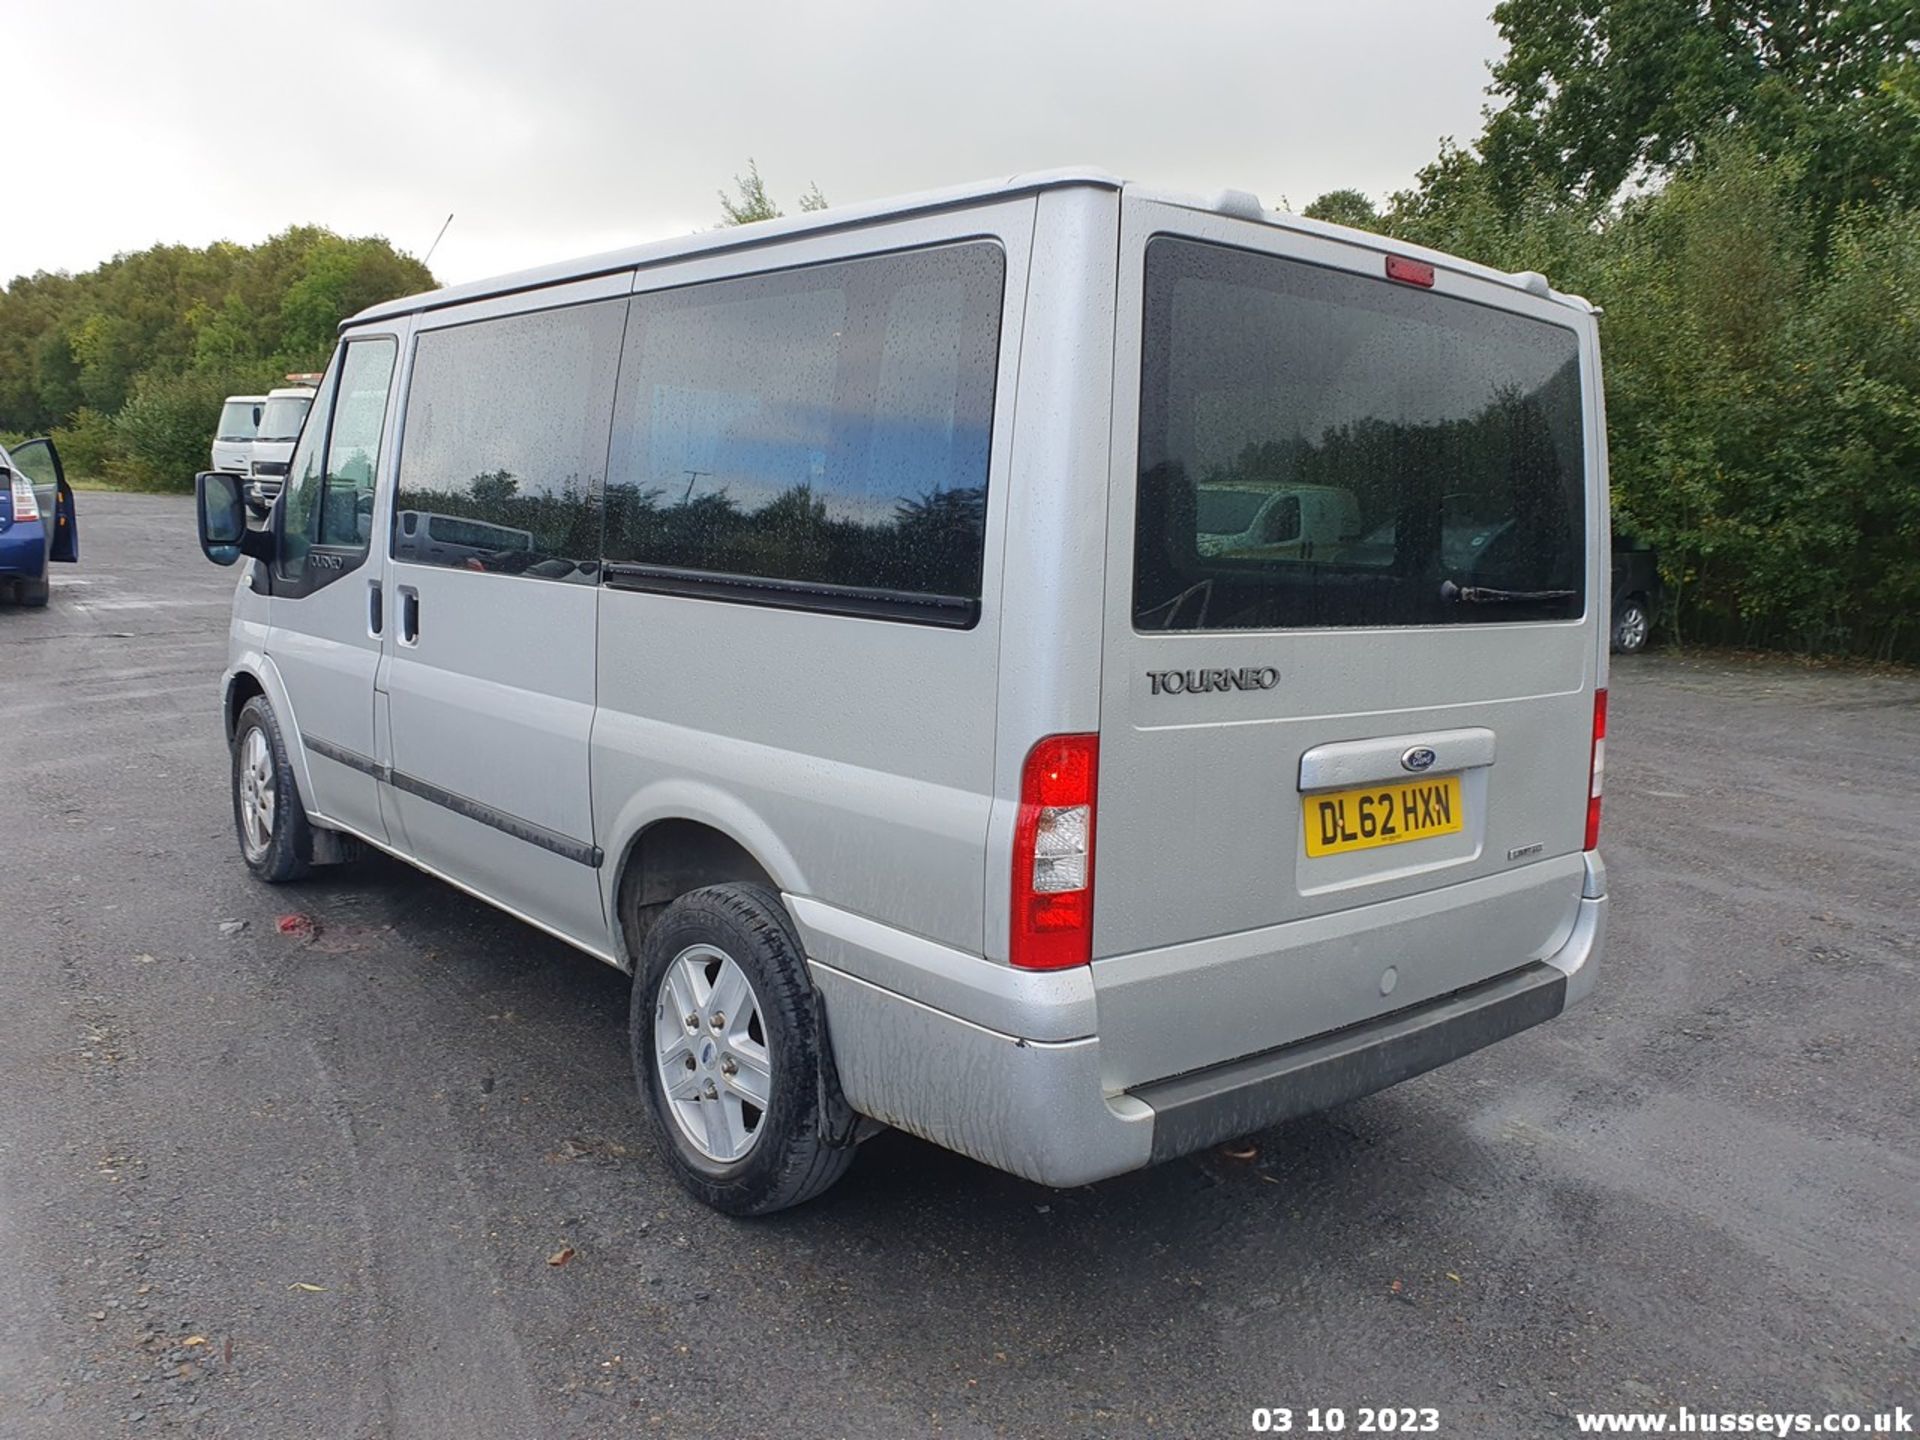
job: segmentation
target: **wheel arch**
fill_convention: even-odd
[[[607,847],[616,858],[608,893],[611,929],[616,956],[631,969],[650,927],[665,906],[686,893],[711,885],[742,882],[763,885],[777,894],[806,893],[798,864],[763,821],[742,807],[704,795],[682,795],[676,805],[664,797],[635,816],[617,847]]]
[[[316,815],[311,800],[314,793],[307,753],[303,744],[298,719],[284,684],[270,657],[257,651],[249,651],[238,659],[227,672],[223,692],[223,727],[227,743],[231,746],[240,713],[251,699],[262,695],[272,709],[280,727],[301,800],[310,820],[325,824],[325,817]]]
[[[252,671],[241,669],[232,673],[226,681],[223,700],[223,718],[225,737],[230,745],[234,740],[241,712],[250,699],[267,694],[265,685]]]

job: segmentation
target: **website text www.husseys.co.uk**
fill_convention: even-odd
[[[1810,1435],[1915,1435],[1915,1413],[1898,1406],[1883,1412],[1815,1413],[1740,1411],[1700,1411],[1683,1406],[1673,1412],[1585,1412],[1574,1415],[1579,1434],[1703,1434],[1785,1436]]]

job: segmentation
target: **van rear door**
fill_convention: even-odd
[[[1108,1083],[1115,1089],[1256,1052],[1454,991],[1549,955],[1570,933],[1581,890],[1595,691],[1602,678],[1604,463],[1592,318],[1587,308],[1465,270],[1389,264],[1387,249],[1128,196],[1123,201],[1096,846],[1094,970]],[[1266,487],[1320,496],[1345,533],[1332,543],[1277,548],[1210,532],[1210,496]]]

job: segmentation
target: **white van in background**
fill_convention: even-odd
[[[211,449],[211,470],[248,475],[250,471],[252,445],[257,433],[267,396],[262,395],[233,395],[225,398]]]
[[[1230,478],[1211,478],[1195,486],[1197,508],[1196,547],[1198,554],[1211,556],[1232,554],[1244,559],[1312,559],[1356,539],[1360,533],[1360,507],[1352,490],[1318,485],[1280,485]]]
[[[248,504],[258,513],[264,514],[283,488],[289,460],[314,397],[318,376],[288,376],[290,381],[299,379],[302,383],[271,389],[265,398],[258,431],[250,447],[247,493]]]
[[[1597,845],[1610,622],[1607,470],[1595,311],[1545,281],[1268,210],[1239,191],[1205,199],[1059,172],[689,236],[378,305],[347,321],[268,527],[247,529],[236,476],[199,476],[200,544],[219,563],[240,560],[223,703],[239,849],[257,877],[275,883],[369,845],[388,851],[632,974],[629,1054],[666,1163],[701,1201],[739,1215],[796,1205],[839,1177],[860,1138],[891,1125],[1045,1184],[1073,1187],[1240,1137],[1400,1081],[1553,1017],[1592,988],[1610,903]],[[1312,553],[1278,520],[1256,546],[1219,549],[1201,528],[1209,483],[1230,473],[1286,482]]]

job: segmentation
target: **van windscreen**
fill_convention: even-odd
[[[263,405],[262,401],[229,401],[224,404],[217,429],[217,439],[226,442],[242,442],[251,440],[255,436]]]
[[[266,401],[259,424],[258,439],[271,442],[292,442],[297,440],[311,401],[309,396],[273,396]]]
[[[1578,340],[1572,328],[1371,277],[1214,244],[1162,236],[1147,250],[1134,589],[1134,624],[1142,631],[1417,625],[1577,618],[1585,610],[1585,470]]]

